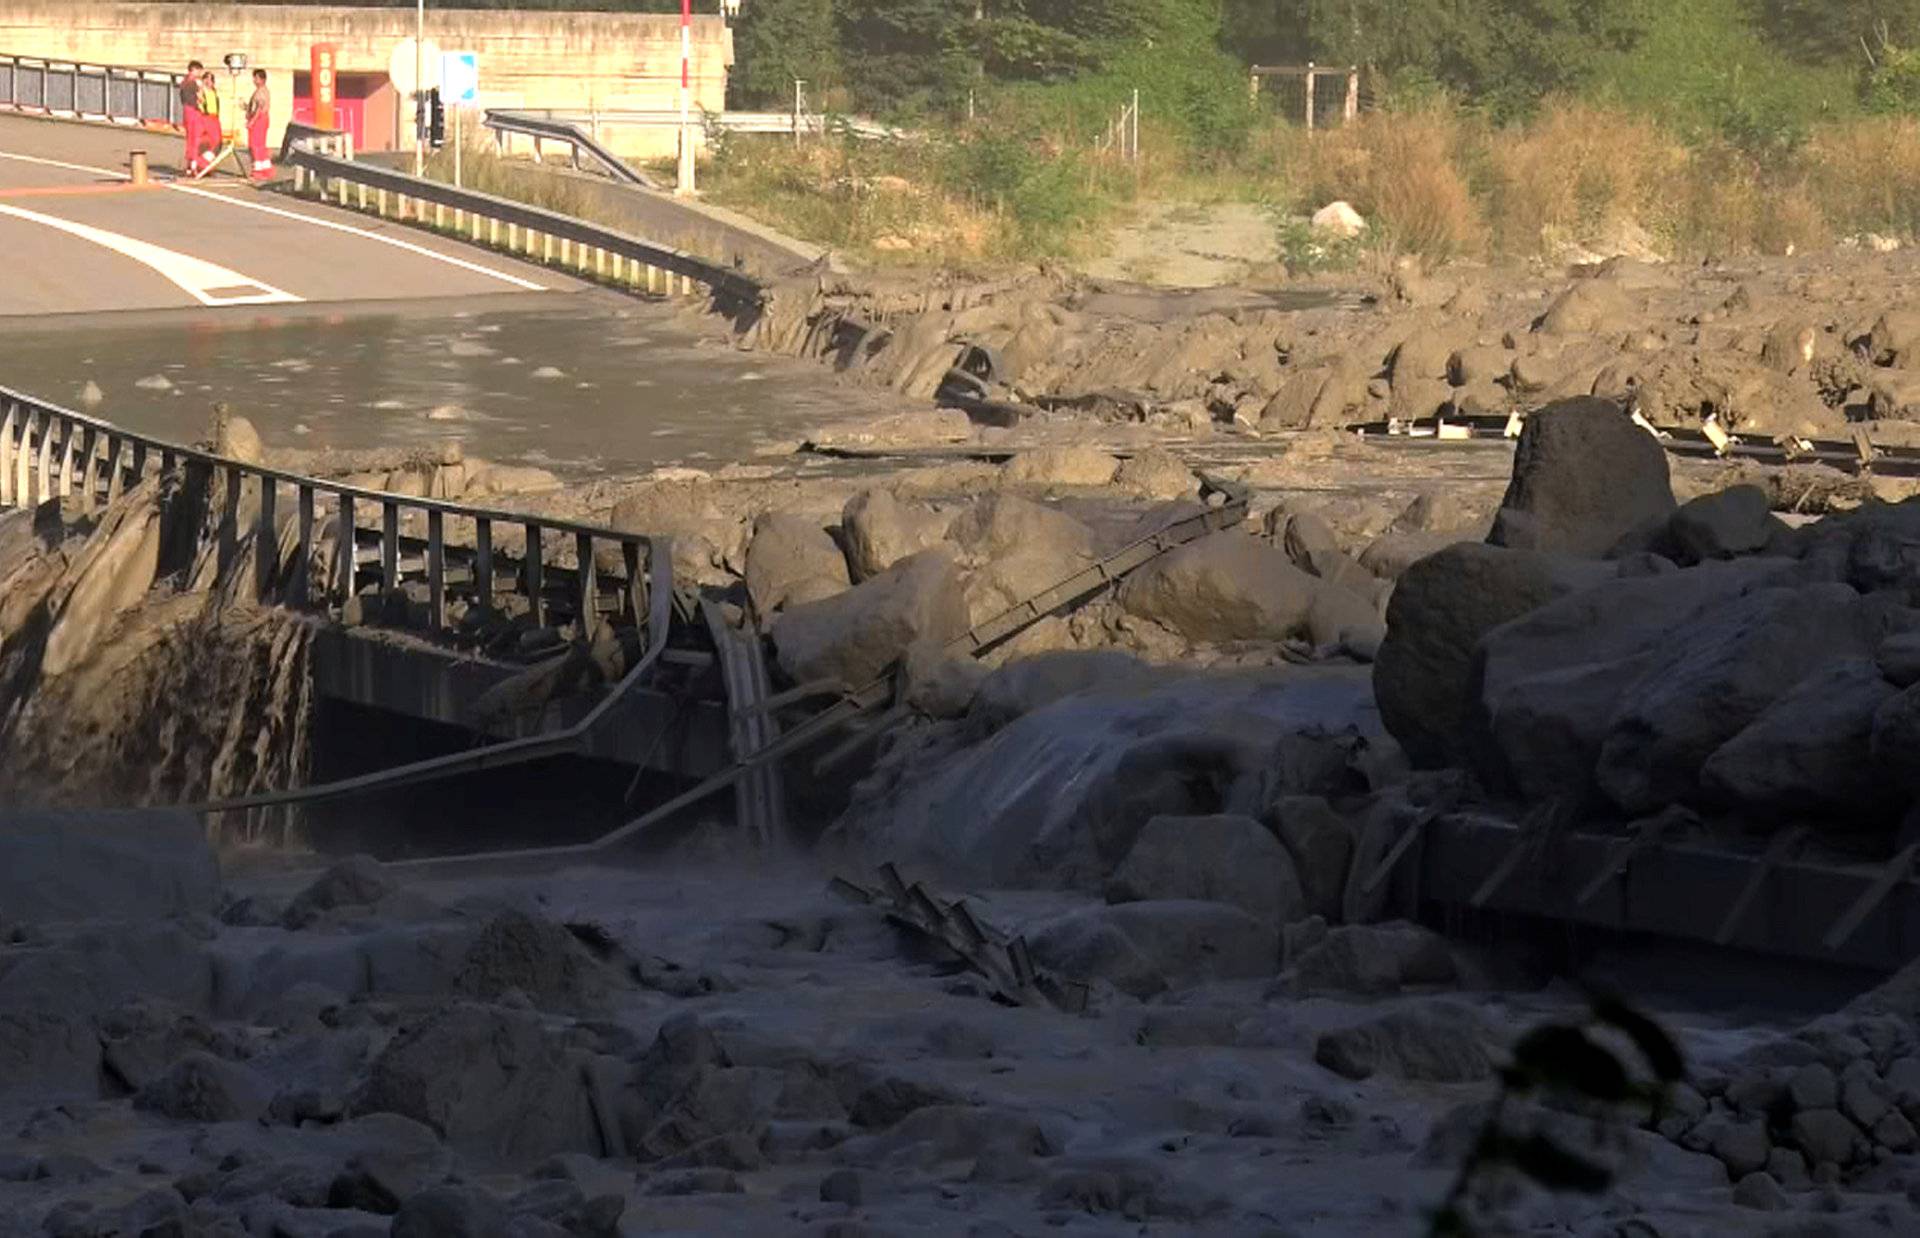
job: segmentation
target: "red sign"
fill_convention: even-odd
[[[336,70],[337,44],[314,44],[311,53],[312,94],[314,110],[314,124],[320,128],[331,129],[335,127],[335,104],[337,89]]]

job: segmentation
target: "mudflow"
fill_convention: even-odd
[[[1022,1233],[1419,1234],[1448,1190],[1526,1028],[1580,1010],[1558,934],[1445,936],[1415,923],[1374,871],[1411,822],[1459,814],[1751,850],[1796,827],[1813,855],[1884,860],[1910,841],[1920,677],[1920,509],[1892,482],[1809,467],[1674,462],[1619,398],[1655,425],[1826,437],[1858,424],[1889,445],[1911,430],[1899,254],[1677,273],[1620,262],[1539,288],[1400,273],[1373,304],[1299,312],[1162,300],[1034,281],[905,301],[813,283],[783,290],[752,340],[975,411],[913,410],[811,437],[889,461],[822,468],[816,454],[564,489],[533,484],[513,502],[675,537],[676,573],[761,621],[782,684],[900,672],[903,718],[831,811],[797,825],[813,846],[750,857],[723,823],[664,861],[487,876],[209,845],[197,821],[168,811],[6,811],[0,846],[0,1234],[471,1235]],[[1472,1202],[1491,1233],[1898,1234],[1920,1227],[1920,982],[1591,941],[1582,959],[1678,1038],[1689,1072],[1657,1116],[1611,1129],[1551,1107],[1507,1113],[1568,1138],[1585,1133],[1617,1179],[1602,1196],[1553,1195],[1514,1179]],[[304,619],[252,607],[246,579],[212,590],[214,482],[185,475],[143,487],[96,516],[51,506],[0,522],[7,777],[56,798],[153,804],[301,780]],[[1250,519],[1179,549],[978,660],[940,653],[966,627],[1218,499],[1218,482],[1250,496]],[[1010,985],[989,951],[958,956],[876,905],[833,895],[834,873],[876,890],[883,861],[967,908],[992,940],[1023,939],[1049,998]],[[1518,444],[1414,445],[1327,430],[1360,420],[1526,408]],[[425,492],[458,492],[454,460],[417,468]],[[217,706],[174,718],[185,684]]]

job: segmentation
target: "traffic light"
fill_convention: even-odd
[[[429,144],[435,149],[441,148],[445,143],[446,125],[445,111],[439,88],[435,87],[429,93],[428,98],[430,111],[428,127]]]

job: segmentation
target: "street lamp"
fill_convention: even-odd
[[[414,176],[418,178],[424,174],[424,139],[421,129],[420,119],[425,93],[423,87],[424,65],[424,22],[425,0],[417,0],[414,79],[415,129]]]

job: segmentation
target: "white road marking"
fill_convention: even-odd
[[[0,203],[0,214],[58,230],[111,250],[146,265],[206,306],[222,306],[301,303],[301,298],[216,264],[121,234],[33,211]]]
[[[241,209],[257,211],[327,229],[350,234],[372,241],[390,246],[507,283],[528,291],[548,291],[545,285],[480,264],[439,252],[405,240],[315,216],[255,202],[239,201],[204,188],[173,184],[166,187],[176,192],[189,194]]]
[[[129,180],[128,174],[118,170],[78,164],[49,159],[6,152],[0,152],[0,158],[81,172],[93,173],[120,180]]]
[[[502,281],[529,291],[550,291],[546,286],[484,265],[439,252],[405,240],[315,216],[258,203],[237,201],[205,188],[161,181],[164,188],[243,209],[253,210],[356,236]],[[120,180],[129,180],[128,174],[119,170],[71,163],[0,151],[0,158],[96,174]]]

